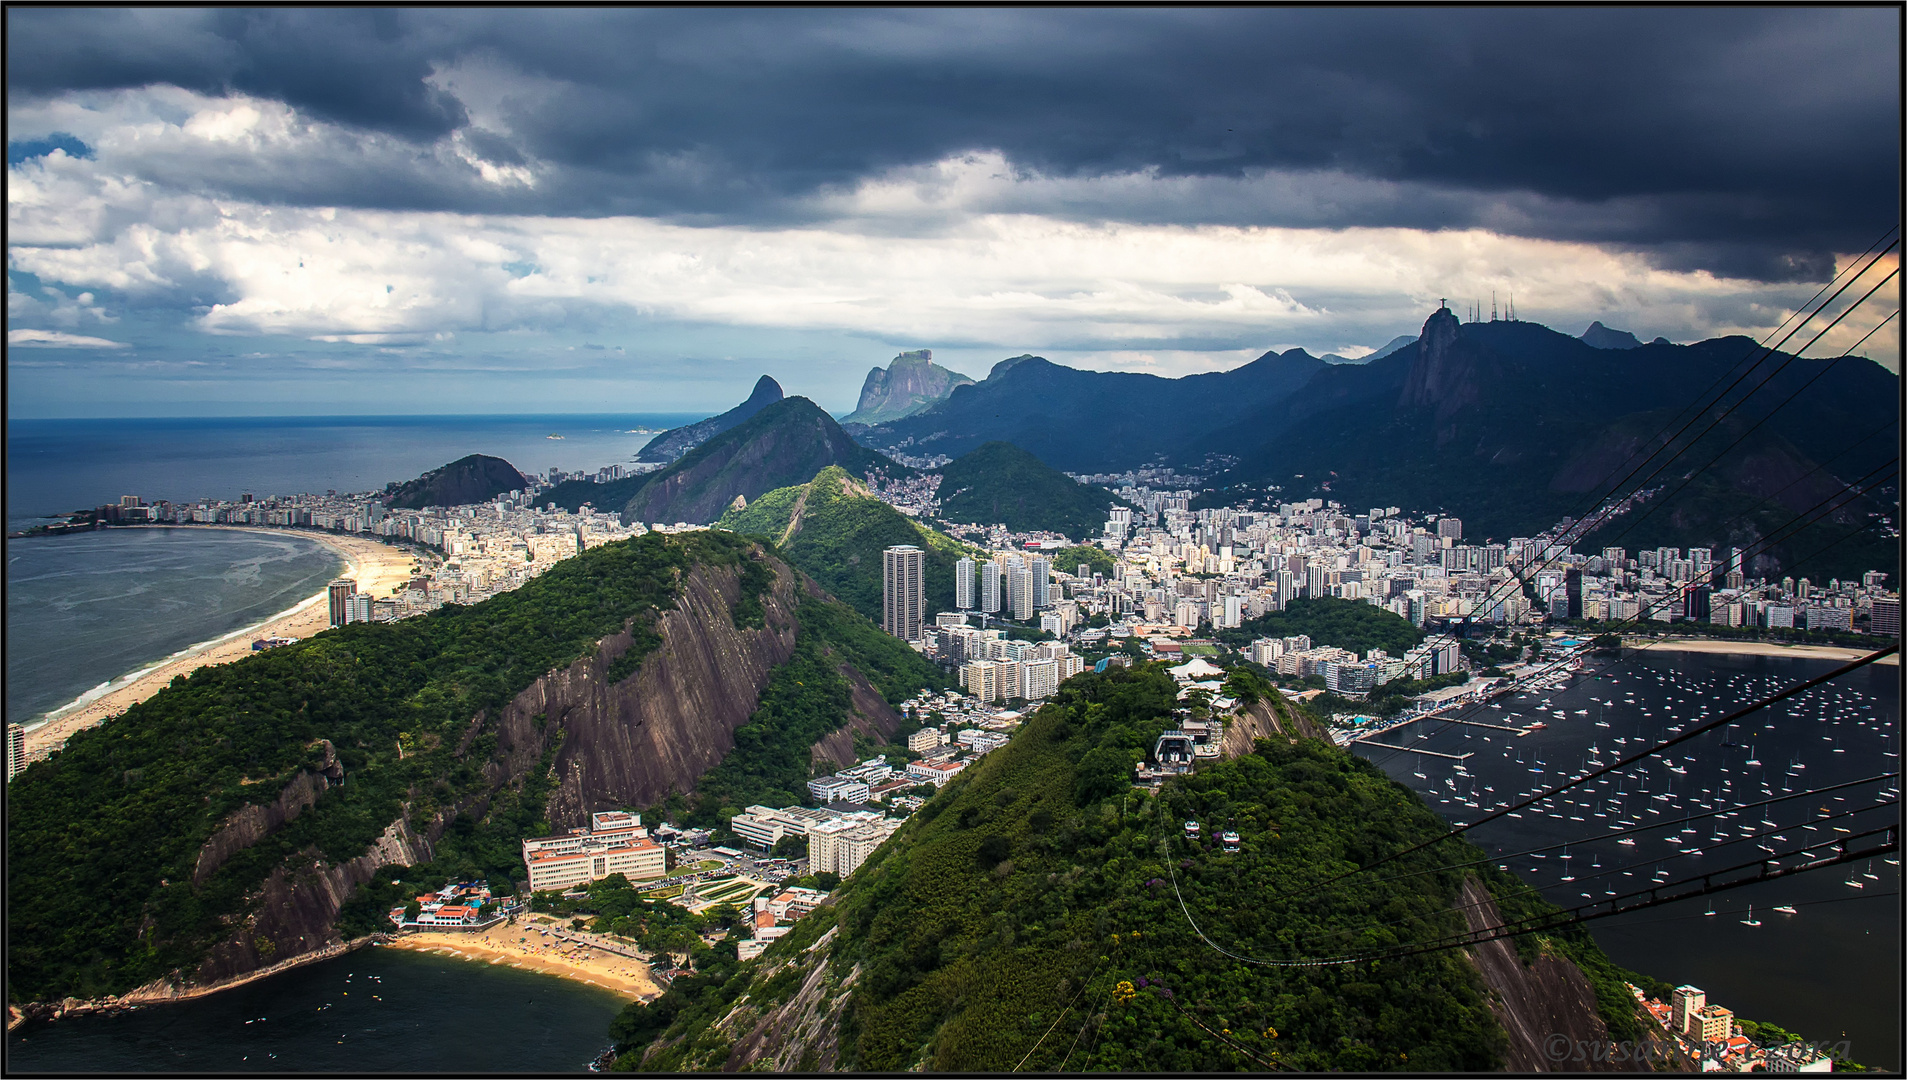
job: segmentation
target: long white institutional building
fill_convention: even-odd
[[[524,839],[522,849],[532,891],[554,891],[567,889],[620,873],[632,882],[660,878],[666,875],[666,853],[648,834],[637,815],[619,811],[593,813],[590,827],[555,836]]]

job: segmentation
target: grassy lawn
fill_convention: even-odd
[[[1220,650],[1217,646],[1207,645],[1188,645],[1182,646],[1182,653],[1187,656],[1216,656],[1220,654]]]
[[[671,878],[698,873],[706,870],[718,868],[724,864],[718,860],[702,861],[693,865],[679,866],[674,870],[668,872],[664,877]]]

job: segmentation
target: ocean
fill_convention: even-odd
[[[1900,668],[1874,664],[1696,739],[1536,807],[1479,827],[1468,837],[1560,906],[1571,907],[1739,864],[1899,822]],[[1851,1058],[1863,1064],[1898,1070],[1901,1029],[1901,934],[1898,853],[1721,893],[1590,922],[1592,934],[1617,964],[1675,985],[1693,984],[1744,1019],[1773,1023],[1812,1040],[1849,1043]],[[1466,717],[1487,724],[1547,724],[1527,737],[1483,727],[1424,721],[1390,730],[1377,741],[1470,757],[1460,761],[1359,745],[1359,751],[1454,822],[1474,821],[1489,809],[1626,755],[1675,727],[1700,722],[1837,667],[1842,661],[1653,651],[1630,649],[1619,663],[1597,661],[1556,691],[1516,695]],[[1622,828],[1625,821],[1655,828],[1623,837],[1585,839]],[[1803,798],[1810,790],[1851,783],[1848,787]]]
[[[28,1025],[6,1038],[9,1073],[76,1072],[107,1074],[173,1072],[190,1075],[233,1073],[441,1074],[460,1075],[581,1072],[610,1045],[607,1028],[625,1001],[609,991],[549,975],[419,952],[375,947],[305,966],[197,1000]]]
[[[525,473],[545,473],[553,467],[571,471],[627,462],[653,437],[631,429],[662,430],[701,418],[698,414],[558,414],[514,416],[268,417],[259,418],[10,420],[7,427],[6,527],[11,531],[134,494],[150,500],[237,499],[242,493],[351,492],[377,490],[475,452],[503,458]]]
[[[125,529],[9,540],[6,545],[6,719],[27,724],[104,683],[163,660],[177,652],[275,616],[316,593],[345,567],[342,559],[321,541],[290,532],[275,534],[188,528]]]
[[[501,457],[525,471],[576,470],[629,462],[655,432],[699,417],[682,414],[55,420],[14,420],[7,425],[6,526],[12,532],[131,494],[154,500],[379,489],[475,452]],[[176,652],[270,617],[318,591],[343,565],[324,544],[286,531],[280,537],[186,529],[153,529],[22,539],[7,542],[7,721],[29,723],[105,682],[164,660]]]

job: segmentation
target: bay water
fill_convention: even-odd
[[[610,1045],[609,1023],[626,1002],[610,991],[553,976],[480,962],[386,947],[373,947],[305,966],[196,1000],[25,1025],[6,1039],[9,1073],[78,1072],[113,1075],[153,1072],[201,1075],[228,1073],[450,1074],[459,1075],[581,1072]]]
[[[1899,823],[1900,667],[1874,664],[1519,813],[1480,826],[1467,837],[1562,907],[1571,908]],[[1865,1065],[1898,1069],[1901,1031],[1900,878],[1897,853],[1587,923],[1615,963],[1674,985],[1694,984],[1742,1018],[1774,1024],[1812,1040],[1848,1043],[1849,1057]],[[1430,719],[1390,730],[1376,741],[1466,757],[1461,761],[1358,744],[1359,750],[1455,823],[1477,820],[1488,811],[1627,756],[1653,741],[1838,667],[1844,661],[1627,649],[1619,663],[1601,660],[1553,691],[1518,694],[1460,716],[1484,725],[1545,726],[1528,734]]]

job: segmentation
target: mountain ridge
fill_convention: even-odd
[[[643,446],[637,457],[637,461],[649,463],[672,463],[711,438],[733,428],[784,397],[783,389],[773,378],[764,374],[757,381],[748,398],[738,405],[722,414],[664,432]]]
[[[880,467],[895,475],[909,474],[909,470],[856,443],[831,416],[807,398],[796,396],[772,403],[735,426],[712,437],[645,481],[622,508],[623,520],[650,523],[691,522],[701,524],[714,522],[739,498],[745,503],[770,491],[803,483],[828,465],[840,465],[861,476],[871,467]]]

